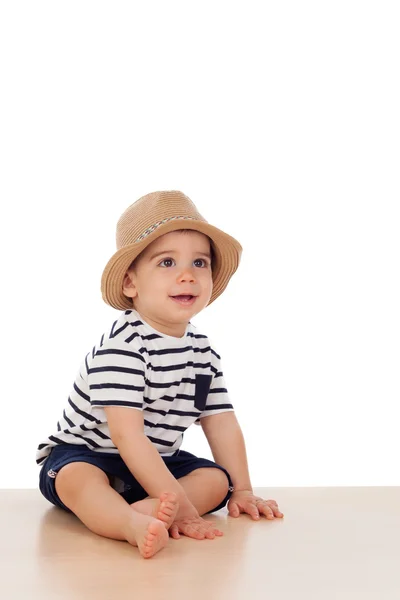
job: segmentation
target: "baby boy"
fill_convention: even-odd
[[[239,265],[242,248],[235,239],[206,221],[189,198],[179,191],[149,193],[130,206],[119,219],[117,226],[117,251],[108,262],[102,275],[102,294],[105,302],[122,312],[82,362],[56,430],[38,445],[36,460],[40,466],[40,491],[50,502],[76,515],[92,532],[114,539],[127,541],[138,548],[143,557],[149,558],[167,544],[169,535],[177,540],[181,534],[197,539],[212,539],[223,534],[212,522],[201,517],[227,505],[231,517],[247,512],[253,519],[283,517],[276,502],[255,496],[250,482],[244,439],[226,388],[219,355],[207,337],[190,322],[192,318],[222,294]],[[194,423],[201,424],[215,461],[197,457],[181,449],[183,434]]]

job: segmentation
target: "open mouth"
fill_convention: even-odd
[[[179,303],[180,304],[184,305],[188,305],[192,304],[195,300],[197,296],[191,295],[178,295],[176,296],[171,296],[172,300]]]

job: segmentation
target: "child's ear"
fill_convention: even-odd
[[[123,291],[124,295],[130,298],[135,298],[137,295],[137,291],[135,283],[135,276],[133,272],[129,271],[125,274],[123,282]]]

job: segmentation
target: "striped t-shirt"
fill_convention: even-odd
[[[101,340],[82,361],[61,419],[57,422],[57,429],[38,445],[36,456],[36,464],[42,464],[53,446],[62,443],[85,445],[95,451],[119,453],[111,439],[104,406],[120,406],[144,411],[144,432],[162,455],[172,455],[181,445],[185,429],[205,416],[233,410],[226,388],[218,354],[211,346],[208,337],[199,333],[196,327],[189,323],[183,337],[178,338],[162,334],[147,324],[135,310],[126,310],[113,324],[110,330],[102,335]]]

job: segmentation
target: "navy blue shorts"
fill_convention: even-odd
[[[60,444],[54,447],[42,466],[39,477],[39,488],[44,497],[53,504],[67,511],[72,512],[60,499],[55,488],[55,478],[59,470],[68,463],[77,462],[86,462],[99,468],[106,473],[109,478],[111,486],[130,504],[145,498],[148,494],[131,473],[119,454],[104,453],[92,450],[84,445]],[[177,480],[199,468],[209,467],[221,469],[226,475],[229,483],[228,493],[222,503],[208,512],[214,512],[224,507],[232,494],[233,486],[229,473],[221,466],[209,460],[197,457],[185,451],[179,450],[172,456],[161,457],[169,470]]]

